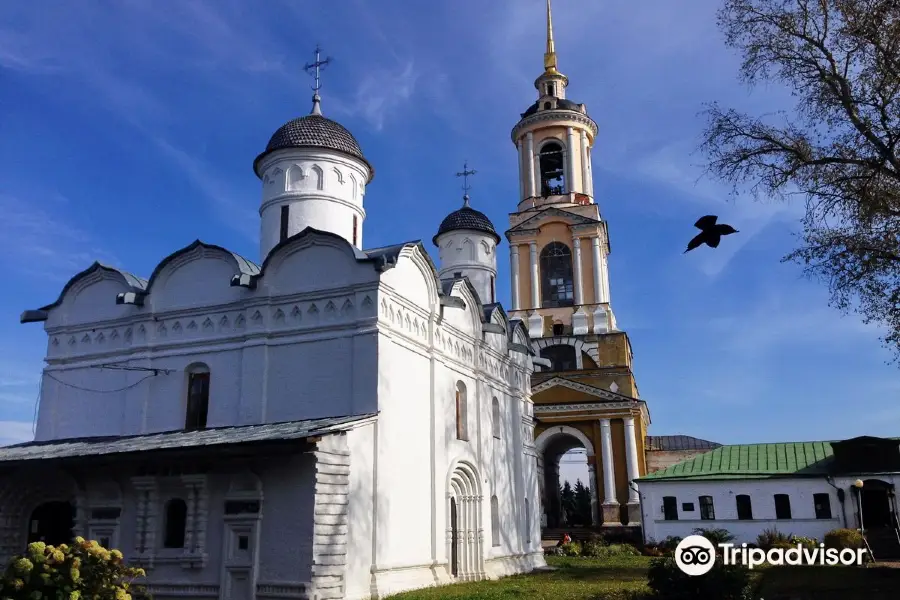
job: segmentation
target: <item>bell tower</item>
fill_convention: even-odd
[[[650,418],[645,404],[639,397],[632,370],[632,352],[627,334],[618,327],[611,303],[608,260],[610,245],[607,225],[594,198],[591,160],[599,129],[583,104],[567,99],[568,77],[560,72],[555,44],[550,0],[547,0],[547,27],[543,71],[535,81],[537,98],[512,129],[511,138],[518,152],[520,191],[516,211],[510,214],[506,235],[510,248],[512,317],[526,322],[540,365],[531,382],[538,426],[535,433],[542,482],[543,522],[545,527],[566,526],[567,516],[561,515],[558,494],[558,466],[561,455],[580,446],[586,450],[593,510],[588,525],[637,525],[640,521],[639,497],[632,481],[645,473],[644,440]]]

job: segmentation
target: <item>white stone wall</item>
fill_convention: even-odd
[[[466,577],[479,578],[528,570],[543,563],[538,530],[537,487],[529,377],[533,367],[527,354],[509,349],[508,331],[523,349],[529,344],[524,328],[496,309],[490,320],[505,333],[483,332],[482,310],[467,284],[458,281],[451,291],[452,302],[441,302],[434,266],[420,246],[406,246],[392,267],[380,272],[337,236],[308,231],[272,253],[254,289],[229,285],[239,268],[233,255],[215,247],[195,245],[163,262],[152,278],[143,306],[113,304],[117,293],[128,291],[125,281],[113,272],[98,270],[70,284],[45,324],[50,340],[37,432],[38,440],[99,435],[128,435],[183,428],[188,370],[200,362],[211,371],[209,427],[378,412],[377,422],[347,433],[346,448],[322,448],[318,452],[334,459],[327,475],[347,475],[346,545],[344,591],[346,598],[367,598],[374,587],[380,595],[450,580],[448,565],[449,493],[461,467],[474,474],[463,502],[469,511]],[[313,540],[313,509],[332,510],[341,503],[315,501],[313,491],[333,482],[313,478],[324,473],[310,457],[271,463],[260,476],[266,489],[258,579],[296,590],[300,576],[308,583],[313,551],[290,540]],[[223,544],[221,511],[217,513],[217,484],[209,481],[209,560]],[[456,388],[461,381],[467,391],[467,440],[456,439]],[[501,538],[495,547],[491,534],[491,497],[497,495]],[[161,491],[151,485],[140,502],[158,512]],[[172,581],[183,581],[180,565],[160,569]],[[122,540],[135,540],[137,532],[123,525]],[[159,371],[122,371],[110,367],[141,367]],[[493,436],[495,417],[499,417],[499,439]]]
[[[265,158],[257,167],[262,176],[260,260],[264,260],[274,246],[279,243],[281,216],[281,206],[290,205],[288,236],[295,235],[307,227],[335,233],[361,249],[364,214],[363,201],[370,173],[368,167],[364,162],[340,153],[317,148],[291,148],[275,152]],[[353,238],[353,217],[357,218],[357,236],[354,244]]]
[[[496,253],[496,242],[494,238],[481,232],[465,230],[446,232],[437,238],[440,265],[439,274],[441,279],[453,278],[457,272],[468,278],[478,293],[480,301],[484,304],[496,302],[497,276]]]
[[[737,543],[755,543],[757,536],[765,530],[774,528],[785,533],[821,539],[828,531],[846,526],[857,528],[854,514],[856,510],[850,487],[856,477],[835,478],[835,485],[845,490],[845,504],[842,508],[835,488],[822,477],[807,478],[784,478],[708,481],[697,480],[688,482],[644,481],[639,483],[642,508],[643,531],[646,540],[661,541],[670,536],[686,537],[696,528],[723,528],[736,536]],[[832,519],[816,519],[813,498],[815,493],[829,493]],[[790,495],[791,519],[776,520],[774,494],[786,494]],[[735,497],[742,494],[750,495],[753,520],[738,520]],[[664,496],[676,496],[679,512],[677,521],[665,521],[662,508]],[[699,496],[713,496],[715,520],[700,520]],[[695,510],[692,514],[681,511],[683,502],[693,502]],[[900,483],[900,476],[891,475],[877,477],[887,482]]]

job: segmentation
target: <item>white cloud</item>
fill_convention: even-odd
[[[359,116],[365,119],[374,130],[381,131],[388,116],[402,114],[403,106],[413,96],[419,76],[411,60],[400,68],[379,68],[369,71],[358,84],[353,100],[350,104],[337,98],[333,101],[337,113],[352,116]]]
[[[65,281],[97,260],[116,264],[115,258],[103,250],[91,234],[79,228],[61,214],[65,200],[59,196],[41,194],[39,202],[36,197],[26,199],[21,197],[0,193],[0,214],[4,215],[0,223],[0,263],[4,263],[6,268],[35,276]]]

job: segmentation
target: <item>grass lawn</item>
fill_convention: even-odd
[[[647,592],[646,578],[651,558],[640,556],[615,557],[598,559],[588,558],[569,558],[548,556],[547,563],[556,570],[506,577],[499,580],[457,584],[408,592],[390,597],[390,600],[594,600],[602,599],[619,600],[625,592]],[[897,600],[900,596],[900,568],[871,567],[865,568],[826,566],[814,567],[785,566],[781,567],[765,567],[754,571],[753,578],[758,587],[754,597],[770,600]]]
[[[512,576],[493,581],[472,582],[408,592],[392,596],[390,600],[493,600],[497,599],[562,600],[590,600],[602,593],[627,590],[646,591],[646,573],[651,558],[630,556],[598,559],[581,558],[547,557],[547,563],[557,570]]]

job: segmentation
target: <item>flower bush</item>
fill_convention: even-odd
[[[51,546],[39,541],[29,544],[26,553],[12,559],[0,580],[0,598],[12,600],[135,600],[147,598],[142,588],[133,584],[134,580],[146,576],[142,569],[128,567],[124,564],[121,552],[104,548],[96,542],[77,537],[72,545]]]
[[[825,534],[823,541],[827,548],[844,549],[855,549],[862,548],[864,543],[862,534],[857,530],[843,528],[832,530]]]

